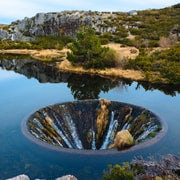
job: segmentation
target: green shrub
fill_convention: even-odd
[[[70,45],[71,53],[68,53],[68,56],[67,56],[70,61],[75,64],[79,64],[85,67],[86,68],[96,68],[100,69],[111,66],[114,66],[115,62],[111,62],[115,60],[115,56],[113,53],[113,51],[110,51],[109,48],[103,47],[102,48],[100,39],[95,33],[93,29],[85,27],[82,27],[78,32],[75,41]]]
[[[57,49],[61,50],[64,46],[64,42],[62,41],[61,37],[57,36],[43,36],[39,37],[36,39],[32,41],[31,40],[31,44],[32,44],[34,48],[41,49]]]
[[[111,166],[113,165],[109,165],[109,167],[108,171],[105,171],[103,177],[104,180],[133,180],[134,174],[132,170],[131,170],[129,165],[128,163],[124,163],[124,165],[123,166],[117,165]]]
[[[102,54],[103,62],[105,67],[114,67],[118,65],[118,58],[116,53],[115,50],[111,49],[107,49],[107,51],[106,51]]]
[[[160,51],[158,51],[150,55],[148,55],[145,53],[141,52],[139,56],[135,59],[130,59],[127,64],[126,67],[145,71],[146,73],[147,71],[147,78],[150,78],[150,74],[149,71],[156,72],[157,72],[161,75],[160,76],[168,80],[169,83],[176,84],[180,84],[180,58],[179,60],[180,54],[180,44],[178,44],[173,47],[169,49]]]
[[[109,43],[109,39],[107,38],[105,38],[101,37],[100,40],[102,45],[108,44]]]
[[[57,49],[61,50],[67,43],[72,42],[73,38],[72,37],[62,36],[39,36],[41,37],[37,37],[36,39],[29,42],[15,41],[10,40],[6,40],[0,41],[0,49],[40,49]]]

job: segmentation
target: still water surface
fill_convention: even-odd
[[[81,76],[70,74],[56,74],[53,81],[52,74],[48,69],[48,73],[41,72],[35,68],[32,70],[32,65],[28,69],[21,66],[20,68],[9,66],[1,65],[0,72],[0,158],[0,180],[21,174],[26,174],[33,179],[38,178],[50,180],[66,174],[73,174],[79,179],[101,179],[103,171],[109,164],[113,164],[120,163],[124,161],[130,161],[136,156],[142,156],[146,158],[151,155],[157,156],[170,153],[179,155],[180,149],[180,101],[179,86],[174,91],[169,87],[163,89],[165,93],[155,88],[146,88],[150,85],[141,85],[135,82],[120,80],[111,80],[94,76]],[[165,137],[159,142],[149,147],[131,152],[109,155],[87,155],[63,153],[44,148],[28,140],[21,132],[21,122],[31,113],[44,106],[56,103],[71,101],[79,99],[92,99],[94,98],[107,98],[111,100],[124,102],[142,106],[152,111],[161,117],[168,124],[168,131]]]

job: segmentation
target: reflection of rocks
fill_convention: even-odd
[[[115,148],[122,150],[120,149],[125,149],[131,147],[133,144],[134,146],[134,140],[132,136],[129,132],[128,130],[123,130],[118,132],[117,132],[116,136],[114,140],[114,144],[111,146],[110,145],[110,149],[112,147],[117,147]]]
[[[51,82],[55,83],[62,82],[67,82],[68,77],[69,79],[70,74],[66,73],[61,73],[56,69],[54,64],[52,63],[44,63],[39,61],[33,60],[29,58],[23,58],[25,59],[17,60],[0,60],[0,65],[3,69],[12,70],[16,72],[24,75],[28,78],[32,78],[32,77],[37,79],[42,83]]]
[[[45,142],[56,146],[73,149],[86,149],[99,150],[108,149],[109,147],[116,147],[120,150],[131,146],[135,143],[137,144],[146,140],[152,138],[162,129],[161,124],[156,116],[151,112],[142,108],[136,106],[123,103],[106,100],[86,100],[84,101],[80,101],[58,104],[51,106],[46,107],[37,111],[30,116],[27,122],[28,130],[32,135],[32,136]],[[136,127],[140,128],[141,130],[137,129]],[[114,145],[112,145],[114,141]]]
[[[4,56],[4,60],[0,60],[0,65],[3,69],[12,70],[16,72],[24,75],[28,78],[36,78],[39,82],[44,83],[50,82],[53,83],[66,82],[68,83],[68,87],[70,88],[75,99],[98,99],[101,91],[106,92],[115,87],[118,85],[123,88],[125,85],[126,87],[126,81],[122,80],[120,85],[120,82],[119,81],[113,80],[107,78],[103,78],[99,76],[93,75],[81,75],[69,73],[61,72],[57,69],[56,68],[56,64],[54,63],[46,63],[34,60],[29,58],[25,56],[7,55],[9,56]],[[20,58],[19,61],[15,59]]]
[[[47,63],[38,61],[31,59],[24,55],[0,55],[0,65],[3,69],[12,70],[16,72],[24,75],[28,78],[36,78],[39,82],[44,83],[50,82],[52,83],[67,82],[69,88],[70,88],[75,99],[81,100],[86,99],[98,99],[101,91],[106,92],[115,87],[121,88],[125,88],[127,86],[131,85],[132,81],[106,78],[101,77],[96,75],[78,74],[69,73],[61,72],[57,69],[55,63]],[[170,85],[151,84],[143,82],[137,84],[137,89],[141,85],[147,90],[158,89],[162,91],[166,94],[169,94],[173,96],[180,91],[178,85],[174,85],[168,86]]]

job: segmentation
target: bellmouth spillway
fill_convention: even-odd
[[[152,144],[160,140],[165,132],[162,121],[152,112],[144,108],[137,106],[120,102],[117,102],[104,99],[98,100],[86,100],[62,103],[44,107],[44,108],[38,110],[28,117],[28,118],[23,124],[23,133],[30,139],[44,146],[61,151],[82,152],[91,152],[95,153],[98,149],[102,152],[106,151],[111,152],[117,152],[129,149],[137,149],[144,146]]]

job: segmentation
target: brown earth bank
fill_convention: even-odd
[[[140,71],[133,70],[127,69],[129,70],[124,70],[120,68],[107,68],[102,70],[98,69],[86,69],[80,66],[73,66],[68,60],[64,60],[56,65],[59,70],[65,72],[72,72],[78,74],[93,74],[102,76],[106,76],[118,78],[124,78],[137,81],[141,81],[145,80],[145,75]]]

